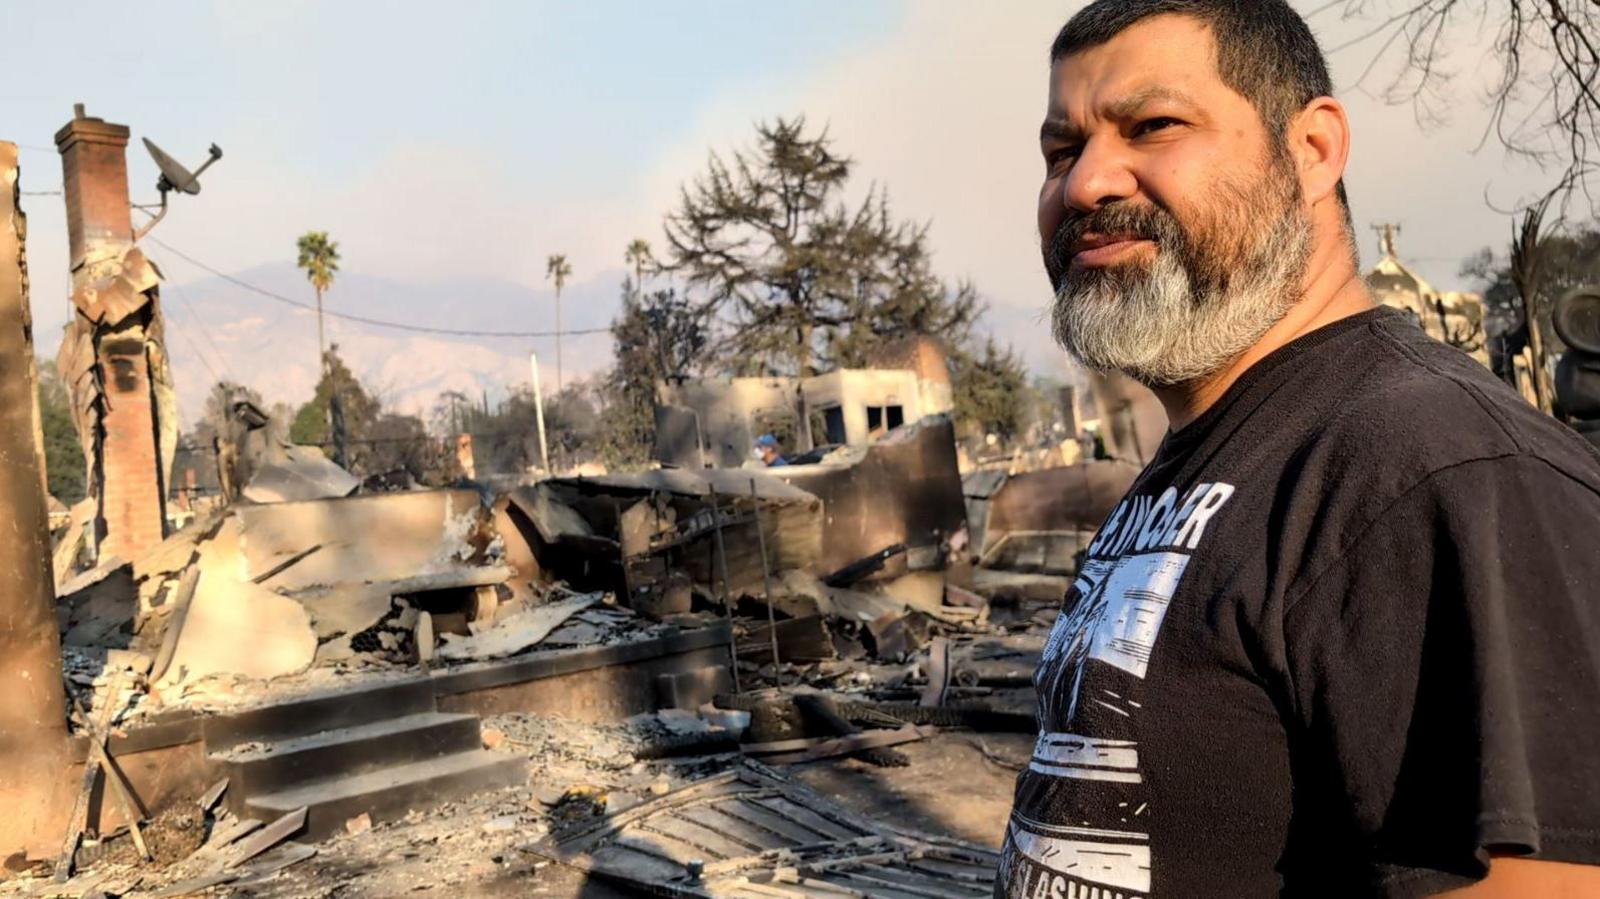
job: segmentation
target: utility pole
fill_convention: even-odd
[[[1387,223],[1372,225],[1373,230],[1380,235],[1380,252],[1384,255],[1397,259],[1395,238],[1401,231],[1399,224]]]
[[[556,348],[557,392],[559,396],[564,386],[562,371],[562,341],[563,333],[561,307],[561,296],[566,280],[573,271],[564,254],[552,254],[547,261],[547,277],[553,281],[556,297],[555,307],[556,315]]]
[[[552,473],[549,461],[542,397],[536,353],[530,353],[530,361],[532,384],[535,406],[537,430],[541,456],[540,463],[547,475]]]

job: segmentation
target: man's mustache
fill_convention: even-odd
[[[1073,247],[1087,234],[1124,235],[1137,239],[1152,241],[1159,246],[1171,242],[1181,231],[1170,214],[1152,205],[1121,202],[1107,205],[1088,213],[1068,215],[1053,235],[1047,254],[1047,267],[1059,286],[1059,279],[1068,269],[1074,256]]]

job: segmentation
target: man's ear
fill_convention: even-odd
[[[1324,96],[1311,100],[1291,122],[1287,136],[1289,152],[1301,181],[1302,193],[1307,203],[1314,205],[1333,195],[1344,174],[1350,151],[1351,138],[1348,118],[1344,107],[1337,99]]]

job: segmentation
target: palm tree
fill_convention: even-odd
[[[625,262],[633,266],[635,274],[634,288],[636,292],[642,295],[642,282],[644,268],[654,266],[654,260],[650,244],[642,238],[635,238],[628,245],[625,251]]]
[[[298,256],[297,265],[306,272],[307,278],[315,289],[317,306],[317,323],[319,347],[319,373],[324,369],[327,349],[325,340],[323,320],[323,295],[331,286],[338,271],[339,256],[337,243],[330,240],[327,232],[307,232],[297,239]]]
[[[562,373],[562,353],[561,342],[562,338],[561,295],[566,279],[572,274],[572,269],[564,254],[553,254],[547,258],[547,278],[554,283],[556,295],[556,347],[557,391],[558,395],[563,388]]]

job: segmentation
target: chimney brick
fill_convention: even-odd
[[[84,259],[87,252],[103,244],[129,246],[133,240],[125,150],[131,133],[128,127],[85,116],[75,118],[57,132],[55,140],[63,162],[63,189],[66,201],[69,236],[70,267],[75,269]]]
[[[99,329],[96,334],[97,356],[105,392],[105,409],[100,421],[98,487],[100,505],[97,531],[99,554],[133,561],[164,539],[165,524],[164,485],[157,445],[156,411],[146,346],[148,317],[156,313],[154,302],[143,315],[136,314],[113,329]],[[117,259],[134,243],[125,152],[130,133],[128,128],[83,115],[81,109],[54,137],[62,159],[74,291],[102,274],[100,270]]]

